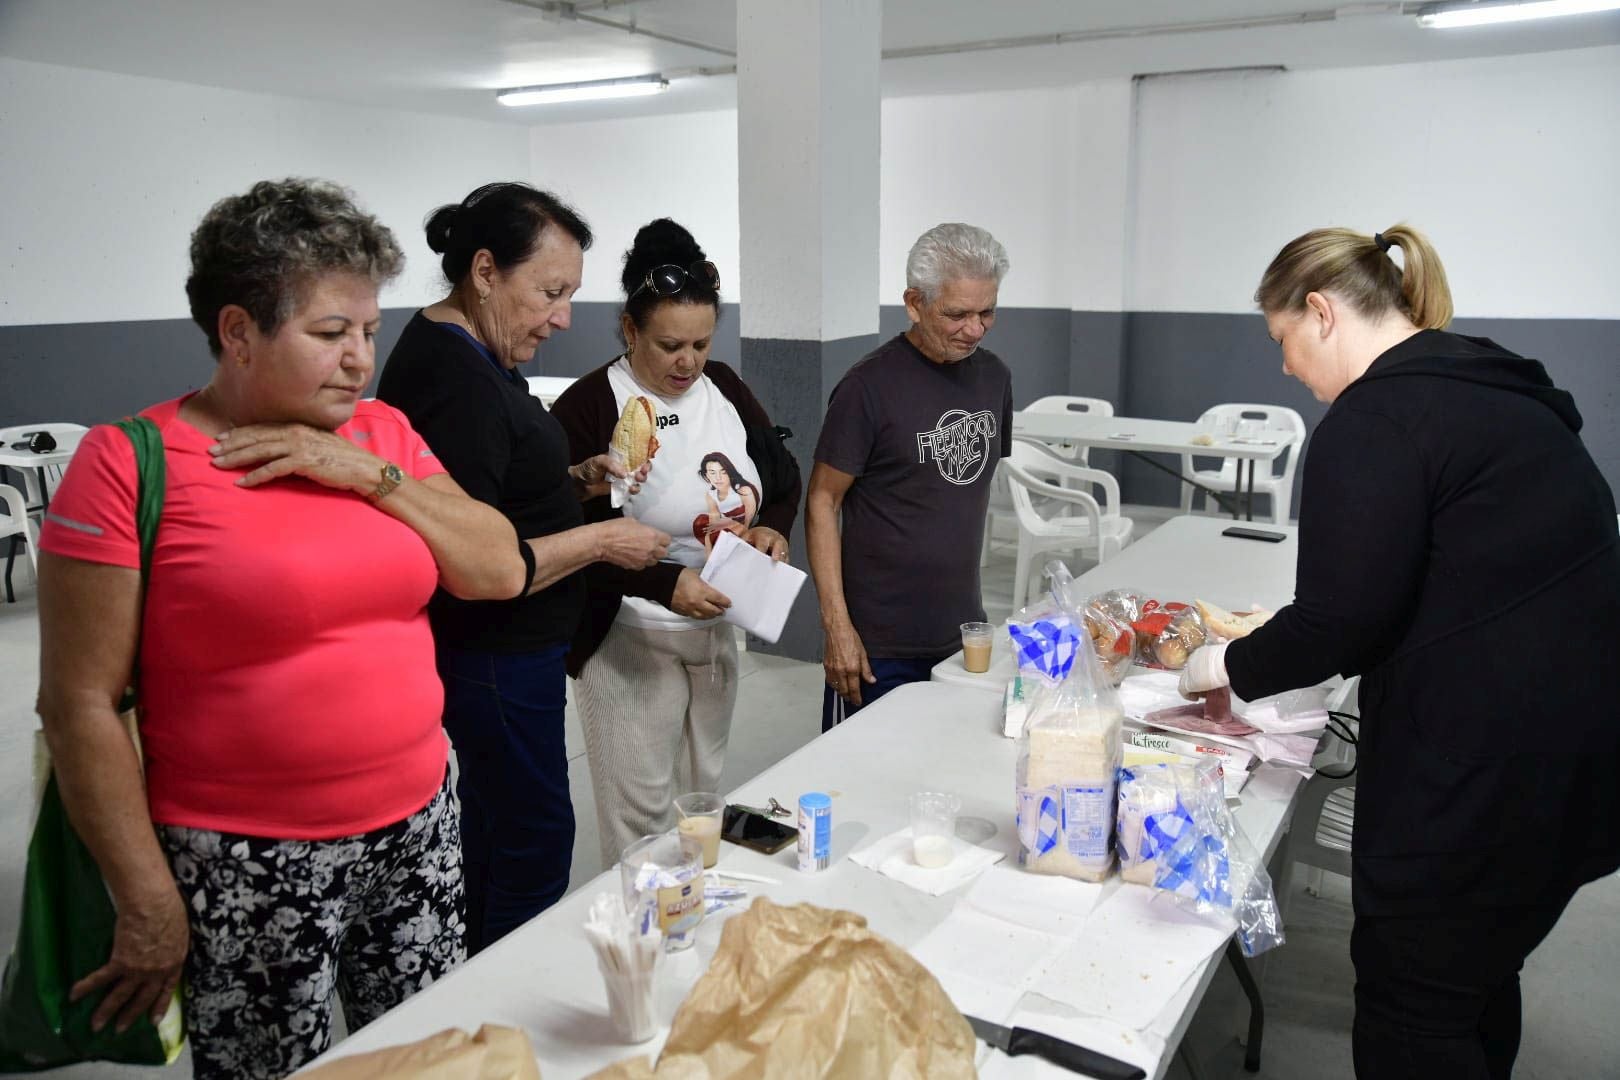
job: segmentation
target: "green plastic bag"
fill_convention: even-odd
[[[166,1065],[178,1057],[183,1039],[180,994],[177,990],[161,1023],[154,1025],[145,1015],[122,1034],[110,1023],[97,1033],[89,1029],[101,993],[70,1004],[69,993],[73,984],[102,966],[111,954],[117,913],[93,856],[73,829],[52,776],[46,780],[29,846],[19,935],[0,982],[0,1072],[30,1071],[90,1060]],[[140,480],[137,513],[144,587],[163,501],[165,474],[160,434],[150,421],[138,419],[119,424],[135,445]],[[126,706],[133,704],[133,692],[126,696]]]

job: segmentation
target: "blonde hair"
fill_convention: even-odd
[[[1442,329],[1452,321],[1453,304],[1444,268],[1435,250],[1423,234],[1406,224],[1400,224],[1371,237],[1346,228],[1327,228],[1310,231],[1285,245],[1266,269],[1254,298],[1264,313],[1300,311],[1309,292],[1332,292],[1368,318],[1379,318],[1393,310],[1401,313],[1420,329]],[[1402,248],[1404,270],[1389,256],[1389,247]]]

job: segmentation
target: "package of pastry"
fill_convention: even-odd
[[[1206,642],[1206,631],[1199,611],[1190,604],[1147,600],[1142,602],[1139,613],[1131,624],[1136,636],[1136,661],[1144,667],[1179,670],[1185,666],[1188,656]]]

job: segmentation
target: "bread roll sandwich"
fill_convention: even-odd
[[[655,456],[659,445],[656,433],[655,415],[651,404],[645,396],[635,396],[628,400],[621,415],[612,432],[610,448],[621,453],[627,468],[633,471]]]
[[[1271,619],[1273,612],[1261,610],[1244,613],[1235,613],[1198,599],[1195,603],[1207,629],[1214,638],[1227,641],[1244,638]]]

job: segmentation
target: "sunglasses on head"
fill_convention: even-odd
[[[657,296],[664,298],[676,296],[693,283],[718,292],[720,281],[717,267],[710,261],[697,261],[685,268],[672,264],[667,264],[655,267],[649,271],[641,285],[631,295],[632,299],[644,290],[650,290]]]
[[[22,432],[23,440],[10,444],[10,449],[21,450],[27,450],[37,454],[48,453],[56,449],[58,444],[52,435],[46,431]]]

